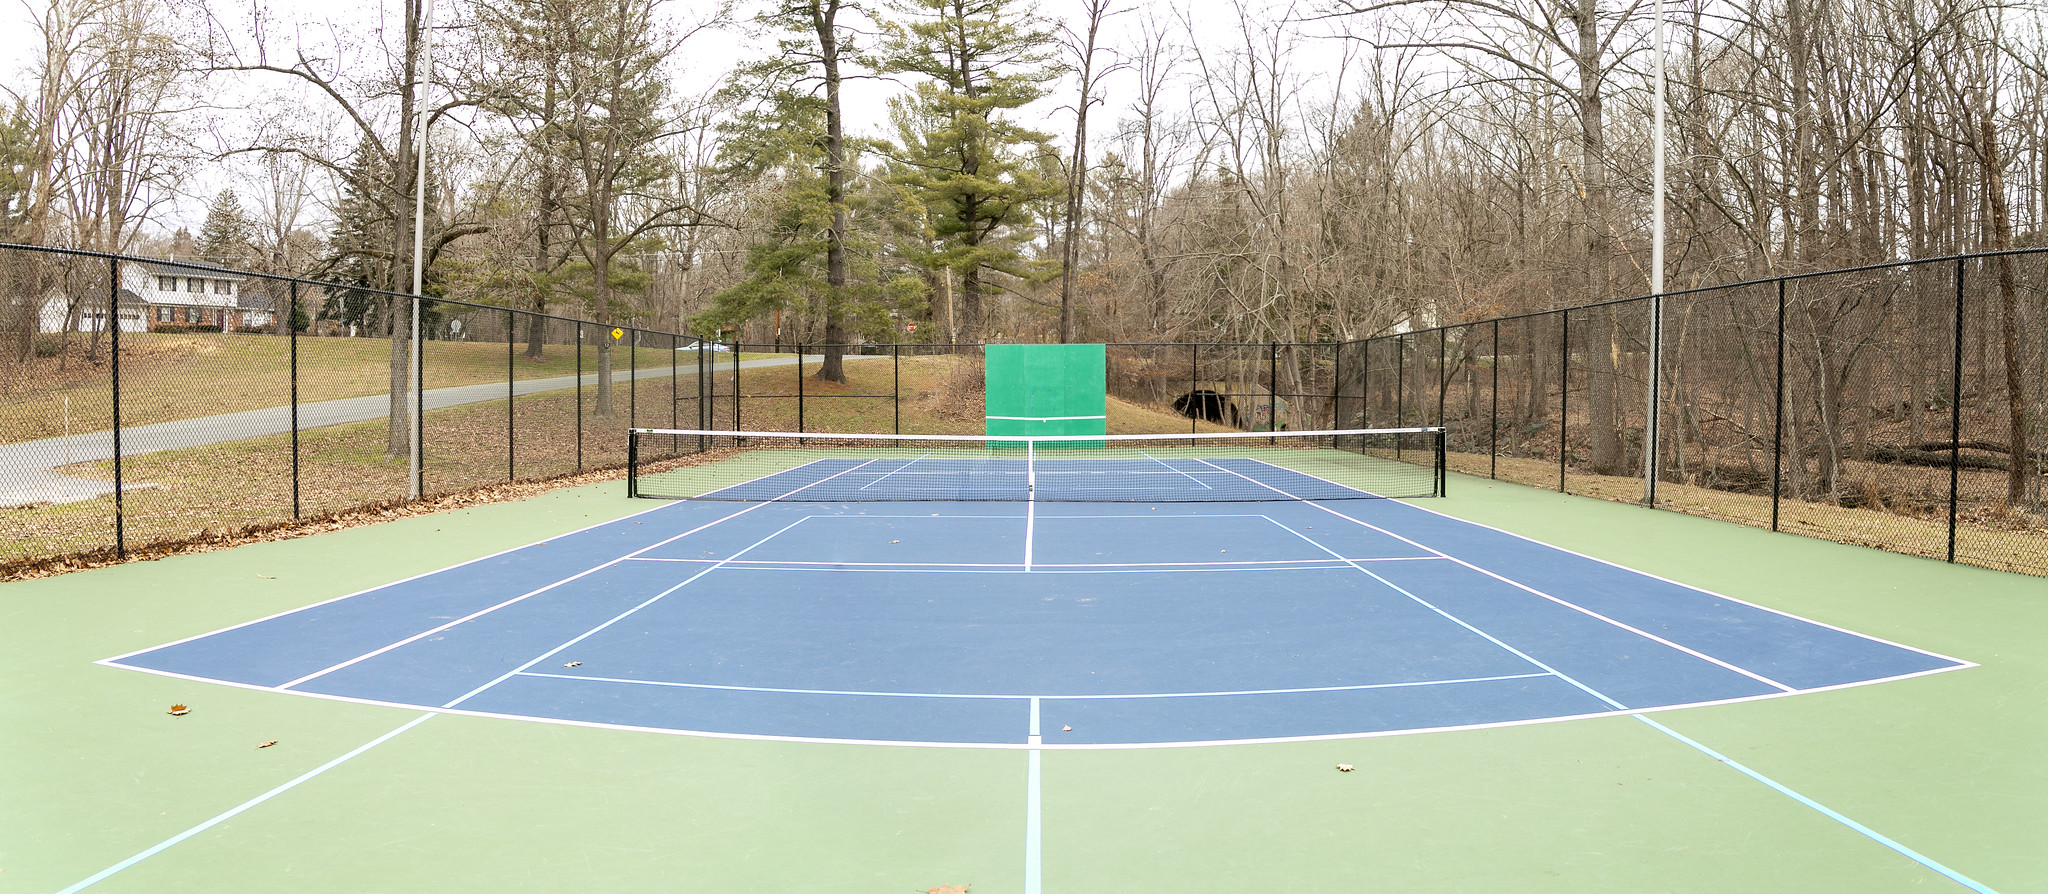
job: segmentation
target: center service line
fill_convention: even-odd
[[[1042,894],[1042,802],[1041,798],[1042,754],[1041,749],[1033,748],[1028,751],[1026,809],[1025,863],[1024,870],[1024,894]],[[1037,745],[1042,742],[1040,722],[1040,698],[1032,697],[1030,704],[1028,744]]]

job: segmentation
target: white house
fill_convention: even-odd
[[[242,274],[221,267],[190,262],[127,261],[122,263],[118,322],[122,332],[148,331],[168,326],[217,328],[221,331],[269,327],[274,320],[267,296],[251,295],[244,304]],[[100,331],[105,325],[106,309],[104,295],[85,298],[74,305],[68,297],[54,290],[45,300],[40,313],[40,331]]]

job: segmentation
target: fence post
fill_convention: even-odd
[[[1489,479],[1497,479],[1498,435],[1499,374],[1502,354],[1499,331],[1500,322],[1497,317],[1492,323],[1491,401],[1489,411]]]
[[[1277,370],[1278,342],[1274,341],[1270,347],[1269,364],[1269,399],[1268,416],[1269,444],[1277,444],[1279,401]]]
[[[734,382],[734,428],[735,432],[743,430],[742,420],[741,369],[741,345],[736,338],[730,349],[733,359],[732,367]],[[736,446],[739,441],[735,439]]]
[[[1648,363],[1646,390],[1646,422],[1644,444],[1645,501],[1648,506],[1655,508],[1660,463],[1659,450],[1660,442],[1661,364],[1663,352],[1662,325],[1663,294],[1652,295],[1650,307]]]
[[[414,307],[414,323],[412,335],[412,380],[410,384],[413,391],[414,404],[412,426],[413,479],[412,486],[412,497],[419,500],[426,495],[425,482],[426,467],[424,445],[424,405],[425,377],[424,342],[426,333],[420,322],[424,299],[416,294],[412,299]]]
[[[1953,343],[1951,397],[1950,493],[1948,515],[1947,562],[1955,562],[1959,497],[1960,408],[1962,399],[1964,308],[1966,262],[1959,257],[1956,262],[1953,325]],[[2019,463],[2023,459],[2016,454],[2010,457],[2010,462]]]
[[[516,480],[516,426],[515,422],[516,400],[516,352],[518,311],[507,308],[507,462],[508,482]]]
[[[1331,422],[1329,427],[1332,431],[1342,429],[1341,405],[1342,393],[1342,356],[1345,344],[1341,342],[1333,346],[1332,373],[1333,380],[1330,400],[1331,414]]]
[[[125,514],[122,445],[122,423],[120,378],[121,364],[119,330],[119,280],[120,260],[112,257],[109,261],[109,321],[112,425],[114,472],[116,559],[125,559]]]
[[[1784,424],[1784,407],[1786,351],[1785,327],[1786,323],[1786,279],[1780,276],[1776,283],[1776,358],[1775,379],[1771,531],[1779,531],[1784,467],[1782,459]]]
[[[1199,411],[1196,404],[1199,379],[1199,343],[1191,343],[1191,361],[1189,387],[1185,402],[1185,407],[1190,419],[1190,435],[1197,433],[1197,425]],[[1190,446],[1194,445],[1191,438]]]
[[[287,330],[288,334],[290,397],[292,503],[294,520],[301,518],[301,456],[299,408],[298,331],[296,323],[299,312],[298,280],[291,280],[288,284]]]
[[[1393,427],[1405,427],[1405,335],[1395,335],[1393,339],[1396,356],[1396,386],[1395,391],[1396,403]],[[1397,459],[1400,454],[1400,438],[1395,438]]]
[[[637,348],[640,332],[636,329],[628,329],[627,333],[631,340],[628,345],[628,369],[627,373],[629,397],[629,428],[637,427],[637,383],[638,379]]]
[[[1560,447],[1559,470],[1559,492],[1568,493],[1566,475],[1568,460],[1568,410],[1570,349],[1569,308],[1561,311],[1560,370],[1560,392],[1559,443]]]
[[[583,471],[583,349],[584,339],[582,321],[576,321],[574,348],[576,357],[575,370],[576,387],[575,396],[576,468],[578,473]]]
[[[805,388],[803,368],[804,352],[804,345],[800,341],[795,343],[795,363],[797,391],[797,410],[796,414],[797,432],[802,433],[806,431],[804,418],[805,414]]]
[[[892,344],[892,410],[894,418],[892,431],[897,434],[901,434],[900,416],[901,398],[900,370],[901,350],[901,344]]]
[[[1439,426],[1445,426],[1445,396],[1448,388],[1447,347],[1449,327],[1438,329],[1439,349],[1437,376],[1437,412],[1435,424]]]

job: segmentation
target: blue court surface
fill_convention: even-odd
[[[404,581],[101,663],[162,674],[319,697],[523,719],[714,736],[1053,749],[1287,740],[1513,724],[1770,697],[1952,670],[1969,663],[1775,612],[1389,499],[1199,503],[683,502]]]

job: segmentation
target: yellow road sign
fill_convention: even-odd
[[[620,328],[614,328],[611,332],[611,337],[615,340],[623,339],[624,331]]]

